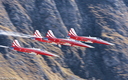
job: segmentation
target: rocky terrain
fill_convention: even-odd
[[[13,51],[8,49],[0,48],[0,80],[128,80],[128,0],[0,0],[0,29],[2,30],[18,32],[32,35],[35,30],[39,30],[44,38],[48,29],[52,30],[55,35],[60,38],[65,38],[69,29],[74,28],[79,36],[91,36],[98,37],[115,44],[114,46],[105,45],[99,44],[88,44],[95,47],[94,49],[78,47],[77,49],[76,47],[62,46],[60,49],[58,46],[50,44],[40,42],[29,39],[16,37],[6,36],[0,35],[0,45],[11,46],[12,41],[15,39],[19,40],[20,44],[25,47],[34,47],[48,50],[48,51],[58,55],[61,57],[51,57],[39,55],[32,55],[25,53]]]

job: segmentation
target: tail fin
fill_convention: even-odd
[[[41,34],[37,29],[34,33],[34,37],[42,38]]]
[[[50,30],[49,29],[46,35],[47,36],[45,37],[56,38],[52,31]]]
[[[14,40],[12,44],[12,47],[21,47],[21,45],[19,44],[18,40]]]
[[[72,28],[71,28],[68,33],[68,37],[69,36],[73,35],[71,36],[77,36],[77,35],[74,29]]]

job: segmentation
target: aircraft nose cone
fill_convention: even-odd
[[[111,43],[110,45],[116,45],[112,43]]]
[[[59,56],[54,54],[54,57],[59,57]]]
[[[88,48],[96,48],[92,46],[91,46]]]
[[[95,48],[93,46],[87,45],[87,48]]]
[[[112,43],[108,43],[108,45],[116,45]]]
[[[94,48],[96,47],[90,46],[87,48]]]

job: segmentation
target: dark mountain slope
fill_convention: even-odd
[[[30,47],[43,48],[51,52],[60,56],[59,58],[56,58],[38,55],[32,55],[25,53],[17,52],[6,49],[1,48],[0,63],[0,79],[5,78],[14,78],[18,80],[29,80],[27,79],[36,80],[93,80],[128,80],[128,53],[127,48],[128,50],[128,35],[127,37],[128,31],[127,23],[128,19],[128,1],[124,0],[120,1],[121,0],[0,0],[0,29],[5,30],[18,32],[26,34],[32,34],[37,28],[41,33],[45,37],[47,30],[51,29],[57,37],[66,37],[67,33],[70,28],[74,28],[79,36],[93,36],[98,37],[115,44],[114,46],[103,45],[99,44],[89,44],[95,47],[94,49],[79,48],[64,46],[60,48],[55,45],[44,43],[39,42],[29,39],[20,38],[16,37],[5,36],[1,36],[0,41],[1,39],[0,45],[11,45],[12,40],[17,39],[19,40],[22,46],[26,47]]]

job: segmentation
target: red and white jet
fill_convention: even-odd
[[[54,44],[57,44],[60,48],[62,44],[63,45],[74,46],[78,46],[90,48],[95,48],[91,46],[80,42],[78,41],[73,40],[69,39],[64,39],[56,38],[51,30],[48,31],[46,35],[46,38],[44,38],[42,37],[40,32],[37,30],[34,32],[34,37],[30,37],[33,39],[38,41],[43,42]]]
[[[15,50],[20,52],[24,52],[32,54],[38,54],[45,55],[49,56],[58,57],[58,55],[53,54],[47,51],[35,48],[25,48],[21,47],[18,41],[16,40],[14,40],[11,47],[0,45],[0,47],[8,48],[12,50]]]
[[[41,35],[41,34],[37,29],[34,33],[33,37],[30,38],[41,42],[51,43],[53,43],[46,38],[43,38]]]
[[[74,46],[78,47],[79,46],[80,47],[93,48],[95,47],[88,45],[81,42],[70,39],[68,39],[56,38],[51,30],[48,30],[47,34],[46,35],[47,39],[52,42],[57,43],[55,44],[61,45]]]
[[[90,43],[96,43],[108,45],[115,45],[113,44],[98,38],[94,37],[90,37],[78,36],[73,28],[71,28],[68,33],[69,38],[72,39],[80,41],[84,41]]]

